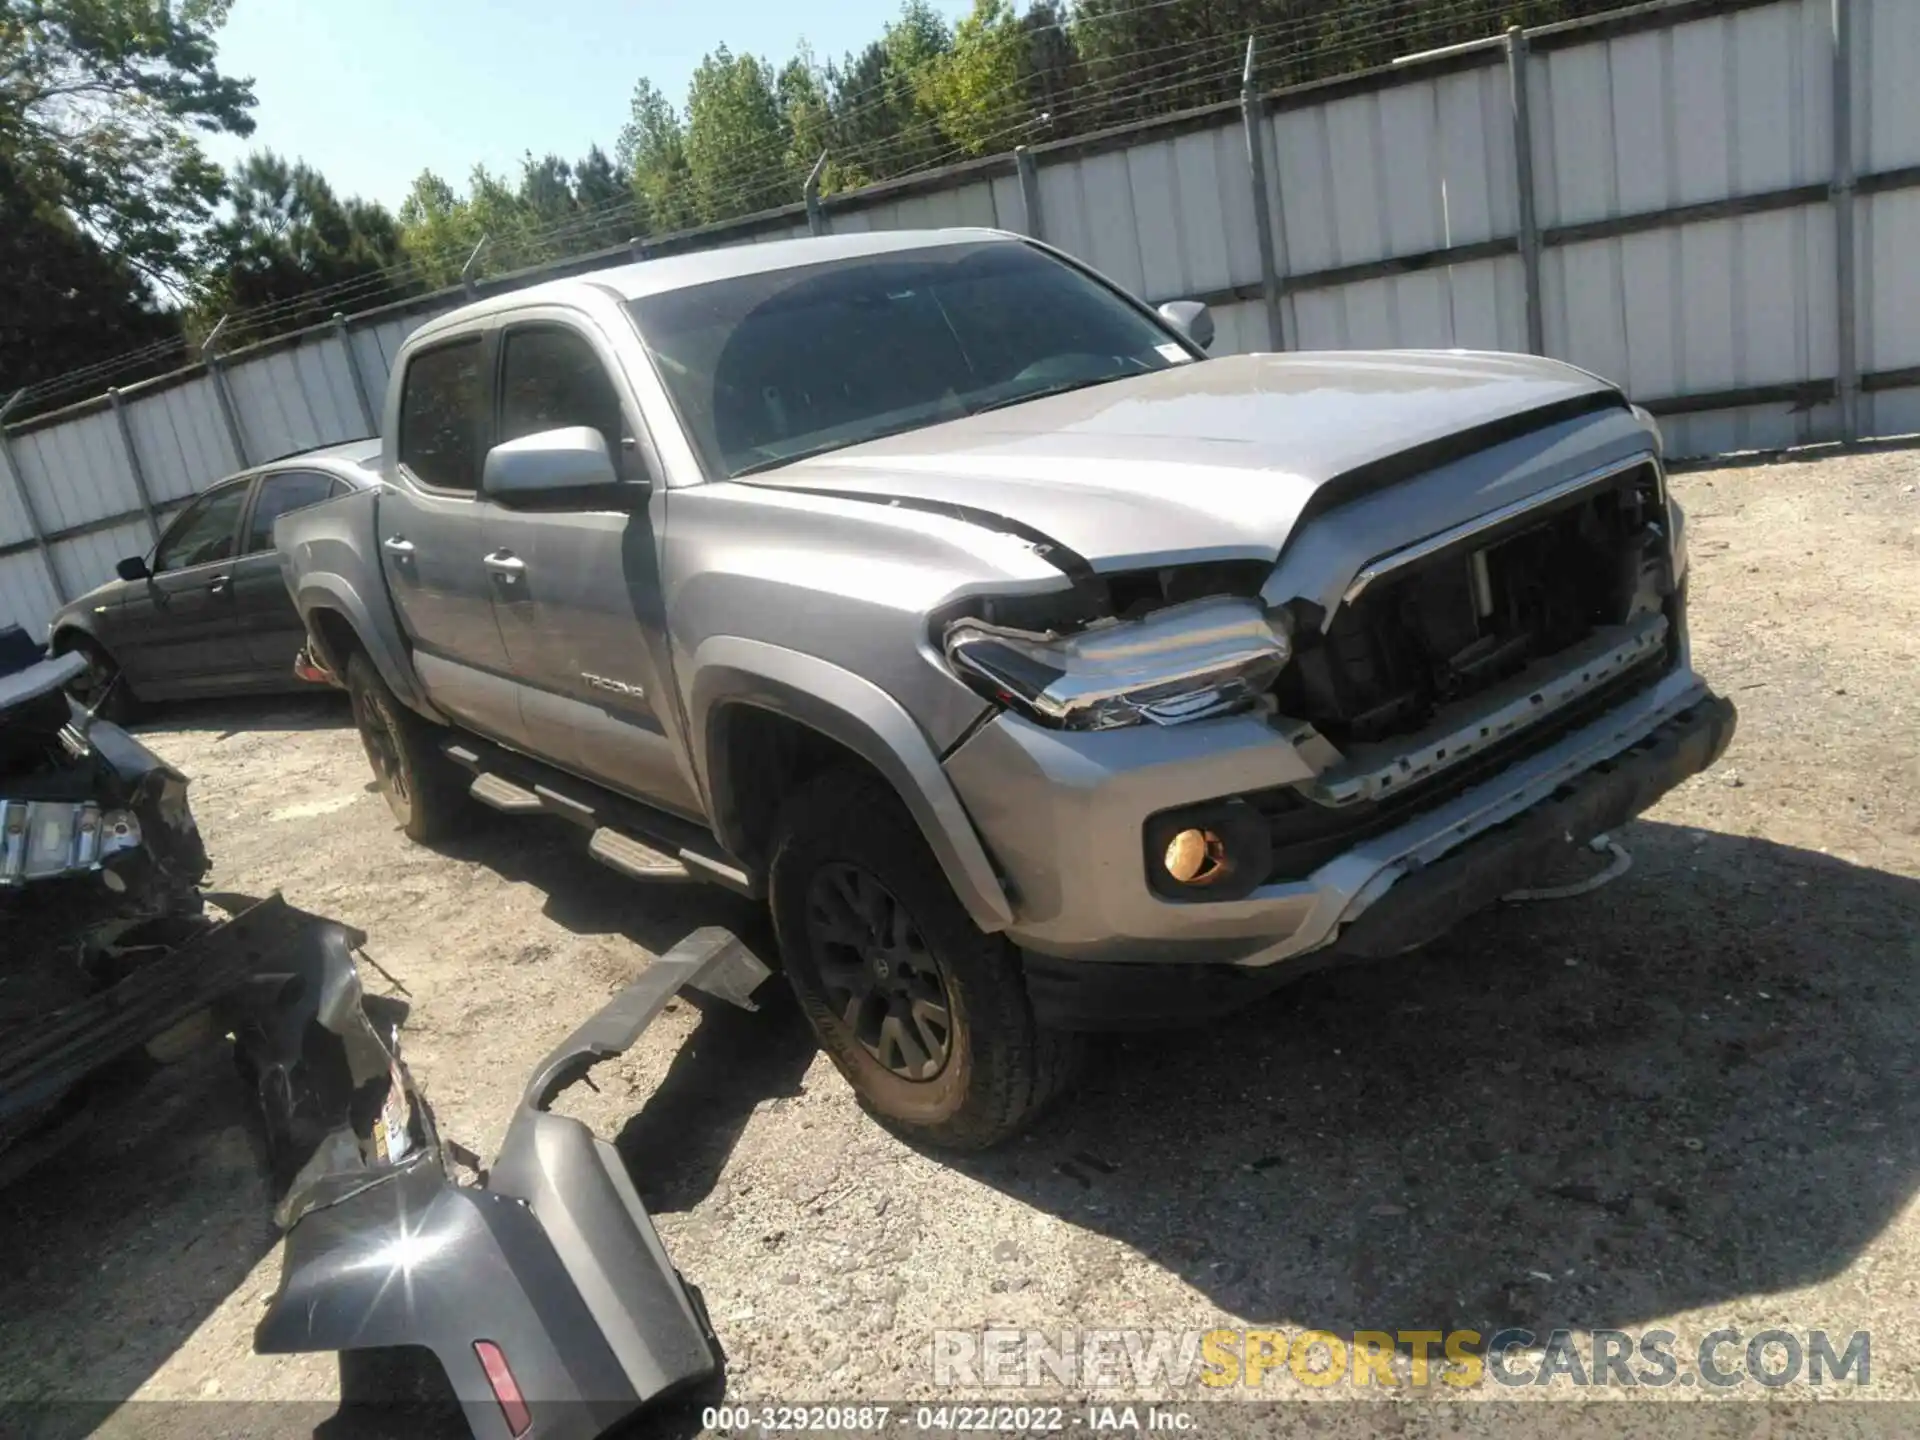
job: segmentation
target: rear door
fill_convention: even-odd
[[[497,440],[501,442],[556,428],[584,425],[600,430],[625,478],[635,482],[635,505],[624,511],[512,510],[489,503],[483,507],[497,616],[520,692],[521,711],[533,751],[574,771],[659,806],[696,817],[702,812],[691,775],[685,770],[666,642],[655,525],[664,521],[666,489],[648,482],[638,415],[612,349],[585,318],[554,309],[508,323],[501,332]]]
[[[415,668],[433,702],[450,716],[489,736],[517,745],[525,743],[515,687],[507,677],[509,661],[494,614],[492,580],[483,562],[487,551],[476,493],[492,429],[491,335],[472,332],[409,354],[397,408],[397,480],[380,495],[377,512],[382,564],[388,586],[413,647]]]
[[[243,677],[250,663],[243,643],[234,592],[234,566],[238,532],[254,480],[245,477],[216,486],[191,503],[165,531],[155,551],[147,581],[129,587],[127,601],[116,627],[120,637],[116,656],[136,691],[153,699],[194,690],[224,688]]]
[[[324,501],[341,492],[347,483],[322,471],[284,470],[262,475],[248,511],[241,554],[233,569],[234,592],[250,664],[259,677],[293,684],[292,665],[305,639],[304,628],[282,574],[273,541],[273,522],[281,515]]]

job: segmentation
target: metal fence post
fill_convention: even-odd
[[[1255,224],[1262,276],[1262,293],[1270,349],[1277,351],[1286,349],[1282,322],[1280,277],[1274,242],[1264,142],[1264,109],[1255,80],[1255,39],[1251,34],[1248,39],[1241,92],[1241,109],[1249,160]]]
[[[353,343],[346,317],[337,311],[332,318],[332,326],[344,353],[345,363],[368,436],[379,434],[379,425]]]
[[[823,150],[804,183],[803,193],[810,235],[821,236],[830,233],[821,204],[819,192],[820,179],[829,154]]]
[[[1832,0],[1833,171],[1830,192],[1834,210],[1836,249],[1836,310],[1838,365],[1836,383],[1842,438],[1850,441],[1859,438],[1859,360],[1857,348],[1857,307],[1855,231],[1855,173],[1852,114],[1852,0]]]
[[[489,236],[483,233],[473,249],[464,265],[460,275],[460,282],[467,298],[474,299],[476,292],[476,282],[473,271],[488,243]]]
[[[30,534],[47,573],[49,584],[58,601],[63,604],[71,598],[54,563],[44,527],[39,518],[23,475],[12,454],[4,418],[15,408],[26,392],[21,389],[15,391],[0,407],[0,468],[4,468],[28,524]]]
[[[1541,275],[1541,244],[1536,208],[1528,79],[1530,48],[1525,29],[1514,25],[1506,33],[1506,54],[1510,85],[1510,105],[1515,156],[1520,255],[1523,268],[1527,348],[1533,354],[1545,354]]]
[[[236,468],[244,468],[250,463],[243,430],[230,393],[222,359],[217,349],[218,342],[229,321],[224,315],[201,344],[202,353],[215,389],[216,396],[236,459]]]
[[[120,390],[116,387],[109,387],[107,395],[125,453],[129,472],[134,484],[140,507],[144,514],[153,539],[157,543],[160,536],[160,526]]]
[[[1014,153],[1023,209],[1023,230],[1031,238],[1044,239],[1044,228],[1036,163],[1028,147],[1020,145],[1015,147]]]

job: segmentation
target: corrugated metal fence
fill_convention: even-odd
[[[1455,346],[1544,351],[1610,376],[1662,417],[1674,455],[1920,431],[1920,0],[1661,0],[1593,20],[1540,29],[1402,65],[948,169],[649,243],[648,253],[881,228],[984,224],[1041,235],[1153,301],[1195,296],[1215,307],[1218,354],[1280,347]],[[148,549],[171,508],[224,473],[296,450],[373,433],[391,359],[412,326],[463,301],[452,291],[264,343],[0,433],[0,615],[41,630],[56,603],[109,577],[116,558]],[[621,251],[483,283],[486,292],[619,262]]]

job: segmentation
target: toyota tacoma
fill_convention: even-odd
[[[370,762],[405,833],[429,840],[472,802],[579,823],[593,857],[642,881],[712,881],[769,901],[786,973],[825,1049],[872,1112],[932,1143],[977,1147],[1004,1138],[1063,1086],[1086,1030],[1201,1020],[1336,957],[1398,954],[1517,887],[1719,757],[1735,721],[1688,661],[1684,519],[1667,490],[1656,425],[1607,381],[1548,358],[1454,351],[1206,355],[1213,322],[1196,301],[1150,308],[1070,257],[1014,234],[955,230],[819,238],[670,256],[486,298],[418,327],[394,359],[377,486],[281,518],[275,544],[317,660],[345,680]]]

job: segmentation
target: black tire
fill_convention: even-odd
[[[992,1147],[1017,1132],[1063,1090],[1079,1067],[1081,1036],[1043,1030],[1034,1021],[1017,954],[1010,942],[977,929],[949,885],[915,822],[894,793],[872,773],[847,767],[816,777],[787,800],[778,821],[769,876],[772,914],[787,975],[818,1040],[869,1112],[905,1137],[954,1150]],[[877,885],[890,940],[859,918],[857,896],[873,901]],[[945,1014],[943,1050],[940,1022],[916,1019],[909,1048],[902,1050],[906,1011]],[[909,992],[879,993],[904,971]],[[839,939],[865,923],[865,941]],[[924,998],[938,989],[946,1004]]]
[[[70,687],[69,693],[80,705],[94,710],[98,716],[116,724],[127,724],[137,718],[140,707],[138,699],[118,663],[106,648],[90,638],[77,638],[66,644],[62,650],[83,655],[88,663],[88,671]]]
[[[348,661],[346,679],[354,720],[378,784],[403,832],[415,842],[427,842],[450,832],[460,820],[467,805],[465,774],[440,751],[441,731],[399,702],[364,652],[355,652]]]

